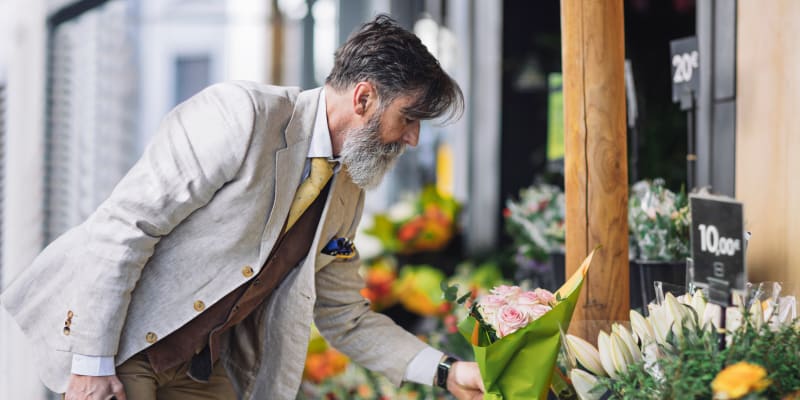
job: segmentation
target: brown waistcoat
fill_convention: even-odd
[[[256,277],[234,290],[188,323],[145,350],[155,372],[160,372],[177,366],[191,359],[193,364],[189,373],[202,382],[205,370],[210,371],[211,365],[219,358],[222,334],[229,329],[243,320],[264,302],[290,271],[307,255],[323,210],[330,182],[293,226],[279,237],[264,265]]]

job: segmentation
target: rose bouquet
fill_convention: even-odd
[[[484,400],[546,399],[561,343],[561,332],[567,330],[589,265],[593,255],[593,251],[573,275],[555,294],[542,290],[524,291],[516,286],[498,286],[488,295],[479,299],[470,306],[470,316],[459,325],[460,332],[472,345],[475,359],[479,366],[486,390]]]
[[[544,289],[536,289],[532,291],[524,291],[518,286],[501,285],[491,290],[490,294],[474,304],[470,315],[482,324],[489,340],[493,342],[517,331],[551,310],[556,303],[556,298],[552,293]]]

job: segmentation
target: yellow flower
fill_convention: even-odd
[[[719,372],[711,384],[715,399],[738,399],[752,392],[759,392],[765,389],[770,384],[770,380],[766,378],[766,370],[761,366],[744,362],[740,362],[729,366]]]

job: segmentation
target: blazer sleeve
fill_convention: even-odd
[[[225,183],[234,179],[244,161],[254,129],[255,105],[249,93],[235,83],[224,83],[211,86],[180,105],[168,114],[141,158],[117,185],[110,196],[84,223],[89,238],[79,251],[73,251],[66,261],[87,285],[78,289],[69,311],[73,316],[69,350],[83,355],[113,355],[117,352],[120,335],[132,292],[157,243],[195,210],[204,206]]]
[[[417,354],[428,346],[413,335],[397,325],[387,316],[371,311],[369,302],[360,293],[360,289],[364,287],[364,281],[358,272],[360,265],[359,257],[344,261],[334,261],[316,272],[316,287],[315,322],[322,335],[338,350],[343,352],[360,365],[385,375],[396,387],[401,384],[408,365]],[[365,192],[361,191],[358,209],[347,237],[353,240],[362,212]]]

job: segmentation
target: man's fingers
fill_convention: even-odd
[[[120,380],[115,376],[111,383],[111,387],[115,400],[127,400],[126,393],[125,395],[124,387]]]

